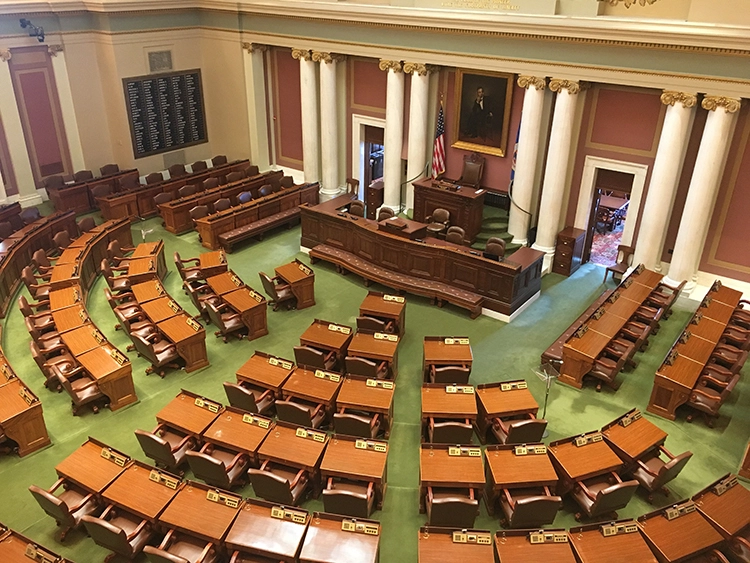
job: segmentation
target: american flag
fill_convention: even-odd
[[[521,125],[519,121],[517,136],[514,148],[510,176],[510,188],[511,190],[514,184],[516,168],[520,135]]]
[[[436,131],[433,149],[432,166],[432,177],[436,178],[445,172],[445,124],[443,107],[441,102],[438,117]]]

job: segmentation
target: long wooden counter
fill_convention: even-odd
[[[526,247],[517,250],[510,259],[500,262],[483,258],[480,253],[468,247],[462,247],[435,240],[411,240],[379,229],[376,221],[350,215],[344,210],[355,196],[346,194],[316,206],[301,206],[302,246],[311,249],[318,245],[324,244],[347,251],[371,263],[394,273],[443,283],[458,289],[478,294],[483,297],[482,307],[509,316],[540,291],[543,253]]]
[[[132,182],[138,183],[139,173],[136,168],[117,172],[117,173],[88,180],[64,185],[60,187],[45,187],[49,197],[57,211],[66,211],[71,210],[77,213],[84,213],[96,208],[96,202],[91,192],[95,188],[102,185],[109,186],[113,193],[122,190]]]
[[[17,376],[7,360],[1,348],[0,351],[0,433],[4,434],[18,445],[18,454],[22,457],[51,443],[46,429],[41,402],[33,393]]]

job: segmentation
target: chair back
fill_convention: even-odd
[[[311,416],[310,407],[309,407],[290,401],[277,400],[275,403],[277,415],[278,419],[284,421],[306,427],[313,427],[313,422]]]
[[[160,437],[152,433],[139,430],[135,430],[136,437],[145,455],[158,463],[168,467],[175,467],[177,464],[174,455],[171,450],[169,443]]]
[[[100,264],[100,269],[108,284],[111,289],[112,287],[112,283],[114,276],[108,260],[105,257]]]
[[[325,357],[324,353],[316,349],[305,346],[295,346],[294,349],[295,361],[298,366],[306,366],[312,368],[324,370],[326,369],[325,362]]]
[[[661,467],[658,474],[652,486],[653,490],[661,489],[665,484],[677,477],[692,456],[692,452],[688,451],[673,458]]]
[[[452,383],[464,385],[468,383],[470,372],[470,368],[459,366],[443,366],[435,368],[434,373],[434,383],[443,383],[450,384]]]
[[[176,178],[187,174],[184,164],[175,164],[167,168],[171,178]]]
[[[253,199],[252,194],[250,191],[242,191],[237,197],[239,203],[242,204],[250,202]]]
[[[499,257],[503,257],[505,253],[505,244],[503,240],[503,244],[499,244],[494,242],[492,243],[487,243],[485,248],[485,252]]]
[[[74,527],[76,522],[67,505],[63,500],[45,490],[34,485],[30,485],[29,490],[41,508],[61,526],[70,527]]]
[[[134,175],[130,175],[119,179],[119,185],[121,190],[125,190],[136,187],[141,185],[139,177]]]
[[[482,179],[485,161],[484,157],[479,156],[476,152],[469,155],[465,155],[464,158],[462,174],[458,181],[460,183],[476,187],[480,185]]]
[[[112,188],[110,184],[99,184],[90,189],[91,195],[95,198],[104,198],[112,193]]]
[[[376,378],[378,374],[378,364],[373,361],[358,357],[346,356],[345,361],[345,365],[346,373],[350,374],[359,375],[372,378]]]
[[[206,190],[214,188],[218,186],[219,184],[219,179],[214,177],[210,177],[212,178],[208,178],[203,181],[203,190]]]
[[[391,208],[387,207],[381,207],[378,212],[377,220],[382,221],[395,216],[394,212]]]
[[[96,227],[96,223],[93,217],[89,216],[84,218],[80,221],[77,224],[78,229],[81,234],[88,232]]]
[[[33,315],[33,311],[28,301],[24,295],[20,295],[18,299],[18,305],[24,317],[28,317]]]
[[[10,222],[6,221],[2,221],[4,222],[0,222],[0,240],[3,240],[9,237],[13,234],[13,228]]]
[[[433,222],[440,223],[448,223],[450,219],[450,213],[448,210],[441,208],[434,209],[431,217]]]
[[[198,190],[197,186],[193,184],[187,184],[178,189],[178,197],[182,198],[183,197],[187,197],[195,194]]]
[[[231,406],[238,408],[251,413],[258,413],[258,409],[254,393],[250,390],[238,384],[229,382],[224,382],[223,385],[227,398]]]
[[[157,205],[164,204],[168,202],[173,200],[172,194],[168,192],[163,192],[154,196],[154,204]]]
[[[471,424],[457,421],[447,421],[443,422],[433,422],[432,429],[430,438],[432,443],[453,444],[468,444],[472,442],[473,428]]]
[[[67,231],[58,231],[53,237],[53,241],[56,247],[61,251],[68,246],[71,242],[70,237]]]
[[[532,496],[517,500],[510,519],[509,520],[509,527],[514,528],[529,528],[552,524],[559,510],[562,506],[562,499],[558,496]]]
[[[21,211],[19,216],[26,225],[30,224],[42,217],[39,211],[36,207],[30,207]]]
[[[158,360],[152,344],[136,333],[131,333],[130,335],[137,352],[146,359],[153,364],[157,364]]]
[[[355,200],[350,203],[349,208],[349,214],[360,217],[364,217],[365,211],[365,207],[364,202],[359,200]]]
[[[613,485],[602,490],[597,495],[597,497],[590,509],[590,516],[594,516],[611,512],[624,508],[629,502],[639,485],[637,481],[631,480]]]
[[[360,316],[356,318],[357,324],[357,329],[371,330],[375,332],[385,332],[386,327],[387,323],[379,319],[372,317],[364,316]]]
[[[74,173],[73,178],[75,182],[80,182],[88,180],[93,179],[93,173],[89,170],[82,170]]]
[[[322,497],[325,512],[361,518],[367,518],[370,516],[369,505],[369,500],[367,494],[344,489],[324,489],[322,492]]]
[[[231,485],[227,472],[225,464],[221,461],[207,454],[195,451],[187,451],[186,456],[191,469],[195,476],[210,485],[225,489],[229,489]]]
[[[21,276],[22,280],[31,294],[34,295],[34,292],[31,287],[32,285],[36,285],[36,279],[34,275],[33,271],[30,266],[26,266],[22,269]]]
[[[544,432],[547,425],[547,421],[543,419],[531,419],[527,420],[514,421],[509,424],[509,431],[506,439],[505,444],[520,444],[537,443],[542,441]]]
[[[279,180],[279,185],[283,188],[290,188],[294,186],[294,180],[292,176],[284,176]]]
[[[467,497],[457,495],[452,497],[433,498],[429,515],[428,525],[433,526],[465,528],[469,529],[473,528],[475,519],[479,510],[479,503],[478,499],[471,499]]]
[[[256,165],[249,165],[245,170],[246,177],[251,178],[260,174],[259,167]]]
[[[459,245],[463,245],[464,243],[465,232],[461,227],[451,226],[446,235],[446,241],[455,244]]]
[[[259,276],[262,282],[265,291],[272,301],[278,301],[278,295],[276,291],[274,282],[268,275],[263,272],[259,272]]]
[[[201,160],[194,162],[191,166],[192,172],[197,172],[206,170],[208,167],[205,161]]]
[[[175,555],[161,549],[150,546],[145,546],[143,551],[146,555],[147,558],[150,563],[194,563],[178,555]]]
[[[216,156],[215,156],[211,159],[213,166],[218,166],[223,165],[227,163],[227,157],[224,155],[218,155]]]
[[[266,500],[289,506],[294,506],[294,501],[291,491],[289,481],[283,477],[276,475],[269,471],[250,468],[248,472],[249,479],[256,495]]]
[[[146,183],[147,185],[154,184],[160,182],[164,180],[164,178],[161,172],[154,172],[149,174],[145,177]]]
[[[205,217],[208,215],[208,205],[199,205],[190,209],[189,213],[192,220],[194,221],[197,219]]]
[[[258,192],[259,196],[260,197],[264,197],[269,195],[273,193],[273,189],[271,185],[267,184],[262,186],[261,187]]]
[[[101,167],[100,168],[100,174],[103,176],[114,174],[120,171],[119,166],[116,164],[107,164]]]
[[[208,314],[210,320],[219,330],[223,335],[226,331],[226,323],[225,325],[221,312],[217,308],[216,304],[211,302],[206,302],[206,310]]]
[[[358,179],[350,178],[346,178],[347,193],[355,195],[358,195],[360,182]]]
[[[239,181],[245,178],[246,177],[244,172],[240,170],[241,171],[235,171],[231,172],[226,175],[226,181],[227,183],[231,183]]]
[[[128,540],[126,532],[121,528],[103,519],[94,517],[85,514],[81,519],[89,535],[96,544],[126,557],[130,556],[133,550]]]
[[[47,188],[58,188],[63,186],[65,182],[61,175],[56,175],[47,177],[43,181],[43,185]]]
[[[231,207],[231,202],[229,198],[221,198],[214,202],[214,208],[215,212],[225,211]]]
[[[107,256],[110,261],[112,261],[116,258],[124,258],[124,254],[122,250],[118,240],[115,239],[110,242],[107,247]]]
[[[333,418],[334,433],[339,434],[360,437],[369,439],[372,437],[371,424],[372,419],[370,417],[348,413],[334,413]]]
[[[628,266],[628,267],[632,264],[633,256],[635,252],[635,248],[633,246],[623,245],[618,246],[617,264],[624,264]]]

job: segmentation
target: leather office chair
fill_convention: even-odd
[[[89,216],[84,218],[77,223],[78,230],[80,234],[88,232],[96,227],[96,223],[93,217]]]
[[[273,193],[273,189],[271,185],[270,184],[266,184],[262,186],[261,186],[259,190],[258,191],[258,196],[261,197],[265,197],[272,194]]]
[[[475,498],[474,489],[445,489],[428,486],[425,500],[428,525],[434,526],[470,529],[474,527],[474,522],[479,512],[479,500]]]
[[[91,195],[94,199],[99,198],[104,198],[112,194],[113,190],[111,185],[107,184],[101,184],[94,187],[90,189]]]
[[[226,344],[228,340],[228,336],[235,335],[240,341],[248,334],[248,328],[244,323],[240,314],[231,311],[228,304],[224,303],[217,305],[212,302],[206,302],[206,310],[210,320],[219,330],[215,332],[215,337],[221,337]]]
[[[427,224],[427,233],[431,236],[438,236],[446,231],[450,222],[450,211],[440,208],[433,209],[432,215],[428,216],[425,220]]]
[[[327,354],[317,349],[305,346],[294,346],[295,363],[299,366],[303,366],[312,369],[320,369],[326,371],[333,371],[336,366],[336,362],[335,351],[328,352]]]
[[[199,451],[187,451],[186,456],[191,469],[195,476],[210,485],[228,490],[244,483],[246,472],[250,463],[250,457],[245,453],[232,451],[206,442]]]
[[[164,179],[163,174],[160,172],[155,172],[148,174],[145,178],[146,184],[149,185],[158,183],[163,181]]]
[[[194,207],[189,210],[189,214],[192,222],[193,228],[196,229],[197,225],[196,220],[205,217],[209,214],[207,205],[199,205]],[[202,241],[202,237],[199,234],[199,242]]]
[[[174,199],[171,193],[167,192],[162,192],[153,197],[156,206],[170,202]]]
[[[30,353],[45,377],[45,387],[58,392],[62,392],[62,386],[59,379],[59,375],[67,376],[78,369],[79,365],[73,356],[66,351],[49,358],[45,357],[38,345],[35,341],[31,340],[29,343]]]
[[[338,412],[333,414],[333,423],[334,433],[339,434],[360,437],[368,439],[375,439],[378,435],[381,428],[380,414],[371,414],[359,411],[348,410],[342,407]]]
[[[188,283],[183,281],[183,289],[189,296],[193,304],[200,313],[203,319],[208,323],[209,319],[206,304],[210,302],[219,305],[223,303],[221,297],[213,293],[209,285],[205,283],[198,282]]]
[[[748,330],[738,326],[734,326],[730,324],[724,331],[720,339],[720,343],[728,344],[732,345],[741,350],[745,351],[750,350],[750,330]]]
[[[374,482],[365,483],[346,480],[329,478],[326,487],[322,492],[324,511],[328,513],[337,514],[359,518],[369,518],[372,512],[374,501]]]
[[[171,179],[186,175],[187,173],[185,166],[182,164],[174,164],[168,168],[168,170]]]
[[[395,326],[393,321],[385,321],[374,317],[366,316],[358,316],[356,319],[358,330],[367,330],[384,333],[395,333]]]
[[[730,563],[730,561],[720,550],[714,549],[709,552],[684,560],[684,563]]]
[[[279,185],[284,189],[288,188],[292,188],[294,185],[294,180],[292,176],[283,176],[279,181]]]
[[[369,378],[384,379],[388,377],[389,373],[389,364],[385,361],[377,362],[362,358],[350,356],[345,356],[345,373],[364,376]]]
[[[211,543],[171,529],[167,533],[158,547],[146,545],[143,550],[150,563],[218,563],[220,560],[215,546]]]
[[[219,212],[227,210],[231,207],[231,202],[229,198],[221,198],[214,202],[213,206],[215,212]]]
[[[654,307],[644,304],[637,309],[632,318],[637,321],[651,326],[651,333],[655,335],[658,333],[660,323],[666,311],[663,307]]]
[[[151,432],[136,430],[135,435],[145,455],[154,460],[157,467],[165,468],[171,471],[180,473],[179,468],[186,460],[186,452],[196,449],[196,441],[193,437],[161,423]]]
[[[51,272],[53,265],[49,258],[43,249],[38,249],[33,253],[32,258],[32,264],[36,270],[40,277],[47,275],[51,276]]]
[[[547,486],[543,487],[514,489],[513,490],[503,489],[503,493],[500,497],[500,505],[504,515],[503,527],[511,528],[539,528],[543,526],[552,524],[559,510],[563,506],[562,498],[551,494]]]
[[[105,176],[114,174],[120,172],[119,165],[110,163],[100,167],[100,172],[101,176]]]
[[[83,406],[90,404],[94,414],[98,414],[99,410],[98,402],[108,404],[108,397],[102,393],[98,385],[97,380],[83,373],[83,368],[79,367],[70,371],[66,374],[58,373],[57,377],[63,390],[67,392],[71,399],[72,411],[76,417]]]
[[[41,334],[56,329],[55,322],[50,312],[34,313],[30,304],[24,295],[20,295],[18,299],[18,306],[23,315],[33,326]]]
[[[64,186],[65,182],[61,175],[55,175],[53,176],[49,176],[43,179],[43,185],[47,188],[59,188]]]
[[[193,173],[201,171],[207,170],[208,166],[207,164],[204,160],[200,160],[195,162],[191,164],[191,169]]]
[[[287,309],[296,308],[296,298],[293,293],[290,285],[283,282],[280,278],[276,277],[272,278],[263,272],[258,273],[265,291],[269,298],[269,306],[273,304],[273,310],[277,311],[282,304],[286,304]]]
[[[63,542],[69,531],[80,526],[82,516],[98,513],[100,507],[95,495],[87,492],[73,483],[61,478],[47,491],[32,484],[28,489],[44,512],[53,518],[61,529],[60,541]],[[62,486],[63,491],[55,496],[55,492]]]
[[[191,196],[198,192],[198,186],[193,184],[186,184],[177,190],[178,197],[183,198]]]
[[[472,153],[471,155],[464,155],[462,173],[460,177],[457,181],[460,185],[472,187],[476,189],[480,187],[484,169],[485,158],[476,153]]]
[[[717,364],[707,363],[702,372],[699,380],[701,384],[712,388],[719,391],[723,390],[734,378],[737,374],[733,373],[732,371]]]
[[[364,203],[360,200],[354,200],[350,203],[348,212],[351,215],[359,217],[365,217],[365,207]]]
[[[668,319],[671,314],[671,308],[673,304],[679,296],[687,281],[688,280],[683,280],[675,289],[662,283],[657,286],[650,294],[646,301],[647,305],[665,308],[664,319]]]
[[[89,535],[96,544],[113,552],[105,558],[105,563],[111,560],[117,555],[133,560],[139,555],[155,533],[149,521],[134,515],[125,510],[109,505],[99,517],[84,515],[81,519]]]
[[[214,156],[211,160],[214,167],[220,166],[228,163],[227,158],[225,155],[216,155],[218,156]]]
[[[132,340],[139,357],[145,358],[151,365],[145,371],[147,375],[154,372],[163,378],[167,368],[176,369],[180,368],[179,362],[180,356],[175,345],[162,337],[161,333],[157,332],[146,337],[136,333],[131,333]]]
[[[739,373],[746,361],[749,353],[727,344],[718,344],[714,349],[711,355],[709,363],[714,363],[724,367],[734,374]]]
[[[120,190],[128,190],[137,187],[141,185],[139,176],[130,176],[126,176],[119,179],[119,184]]]
[[[251,178],[259,175],[260,173],[259,167],[256,165],[249,165],[244,169],[245,175],[247,178]]]
[[[451,243],[463,246],[465,238],[465,232],[463,228],[456,226],[452,226],[447,229],[445,240]]]
[[[617,337],[634,342],[636,352],[640,352],[646,349],[648,345],[648,341],[651,331],[651,326],[637,321],[629,320],[622,328]]]
[[[638,481],[633,480],[624,482],[615,473],[592,478],[587,481],[578,481],[572,493],[573,497],[589,518],[602,517],[613,520],[617,519],[616,511],[626,506],[629,502],[638,486]],[[576,521],[581,519],[583,513],[576,513]],[[614,480],[615,484],[610,484],[610,480]]]
[[[395,216],[395,212],[391,208],[387,207],[381,207],[378,212],[377,221],[382,221]]]
[[[595,359],[593,368],[589,371],[588,375],[592,376],[599,380],[596,387],[597,392],[601,392],[602,382],[606,383],[610,387],[616,391],[622,383],[616,380],[617,376],[624,367],[627,358],[623,356],[616,360],[604,354]]]
[[[118,276],[115,276],[111,267],[107,259],[106,258],[101,260],[100,269],[111,291],[118,293],[131,291],[131,283],[129,279],[126,275],[122,274]]]
[[[463,422],[453,420],[449,420],[436,422],[434,417],[429,417],[427,427],[427,434],[428,442],[432,443],[453,444],[471,444],[473,435],[473,428],[468,418]]]
[[[118,321],[118,325],[116,325],[116,329],[123,329],[130,339],[132,343],[126,347],[128,352],[135,350],[135,345],[134,338],[136,335],[145,340],[147,340],[155,335],[158,336],[160,333],[156,325],[147,320],[144,313],[139,316],[127,319],[119,309],[115,308],[113,312]]]
[[[234,182],[238,182],[246,177],[245,173],[242,171],[234,171],[226,174],[226,183],[230,184]]]
[[[21,276],[24,284],[33,298],[38,301],[47,301],[49,298],[50,285],[46,283],[36,283],[38,281],[34,275],[32,268],[29,266],[25,266],[22,270]]]
[[[200,262],[199,258],[181,259],[179,252],[175,251],[173,257],[178,272],[183,282],[192,283],[198,281],[204,280],[205,276],[199,266]],[[186,267],[185,263],[193,263],[195,266]]]
[[[274,406],[274,398],[272,390],[255,388],[250,384],[244,381],[237,384],[229,382],[223,382],[224,390],[230,405],[250,413],[269,414]]]
[[[13,228],[10,222],[6,221],[0,223],[0,240],[4,240],[10,237],[13,233]]]
[[[202,184],[202,189],[203,191],[215,188],[219,186],[220,182],[219,178],[212,177],[204,180]]]
[[[36,330],[27,319],[24,319],[26,327],[33,340],[39,347],[42,354],[46,357],[50,357],[64,350],[67,350],[58,332],[48,332],[43,335]]]
[[[266,500],[289,506],[297,506],[303,498],[309,483],[309,476],[307,470],[297,470],[265,460],[259,469],[249,468],[248,475],[254,491],[257,496]]]
[[[120,268],[124,268],[129,266],[130,259],[126,257],[126,252],[133,252],[135,248],[130,248],[122,249],[118,240],[112,240],[107,247],[107,257],[111,265]]]
[[[30,207],[20,211],[22,212],[18,215],[25,225],[31,224],[41,218],[41,214],[36,207]]]
[[[347,192],[346,193],[358,196],[359,192],[359,188],[360,182],[358,179],[351,178],[347,178],[346,181]]]
[[[492,422],[491,431],[500,444],[508,445],[515,444],[523,444],[538,443],[542,441],[547,422],[545,419],[537,419],[534,414],[528,413],[525,419],[508,420],[504,420],[500,418],[494,418]]]
[[[698,385],[691,393],[687,403],[687,406],[703,414],[707,425],[713,429],[715,421],[720,415],[719,410],[722,404],[727,400],[740,378],[740,374],[736,374],[723,390],[719,391],[713,389],[704,384],[703,379],[699,380]],[[690,413],[686,420],[691,423],[695,413]]]
[[[750,563],[750,531],[746,528],[739,532],[732,538],[728,541],[728,547],[735,559],[734,563]]]
[[[469,384],[468,383],[470,372],[470,368],[463,366],[445,366],[437,367],[431,364],[430,369],[429,378],[431,383],[439,383],[463,385]]]
[[[643,487],[648,491],[648,499],[650,503],[653,499],[655,492],[661,490],[665,496],[669,496],[669,492],[665,485],[678,476],[693,454],[689,450],[675,457],[661,445],[659,448],[650,452],[644,457],[636,461],[637,465],[630,474]],[[661,457],[662,453],[669,459],[665,462]]]
[[[56,233],[53,237],[53,241],[56,251],[60,253],[71,244],[71,240],[68,231],[64,230]]]
[[[247,203],[253,200],[252,192],[248,191],[244,191],[237,195],[238,204],[242,204]]]
[[[625,362],[623,366],[624,370],[633,370],[637,365],[633,358],[636,352],[635,343],[625,339],[619,338],[615,338],[606,346],[604,352],[610,357],[617,361],[621,358],[625,357]]]
[[[277,416],[279,420],[310,428],[319,428],[324,421],[326,414],[324,405],[320,404],[313,406],[299,403],[289,400],[276,400],[275,404]]]
[[[82,170],[74,173],[73,178],[74,182],[80,182],[90,180],[94,178],[93,173],[89,170]]]
[[[489,242],[486,244],[484,252],[501,258],[505,256],[506,245],[504,240],[502,244],[494,242],[491,243]]]
[[[634,246],[622,245],[618,245],[616,262],[613,266],[608,266],[605,270],[604,283],[606,283],[609,273],[612,272],[614,280],[616,275],[623,276],[631,266],[633,257],[635,250]]]

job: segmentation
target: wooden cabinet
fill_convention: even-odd
[[[413,183],[414,189],[414,220],[420,222],[430,222],[426,219],[432,214],[436,208],[442,208],[450,212],[450,224],[463,228],[465,232],[465,241],[467,245],[472,244],[481,230],[483,215],[484,201],[486,190],[460,186],[440,187],[444,185],[429,179],[421,179]]]
[[[567,227],[557,235],[556,249],[552,268],[552,272],[563,275],[568,276],[575,272],[580,267],[585,237],[585,231],[571,227]]]
[[[376,219],[376,212],[384,204],[384,188],[383,179],[381,178],[374,181],[366,188],[365,193],[366,217],[369,219]]]

